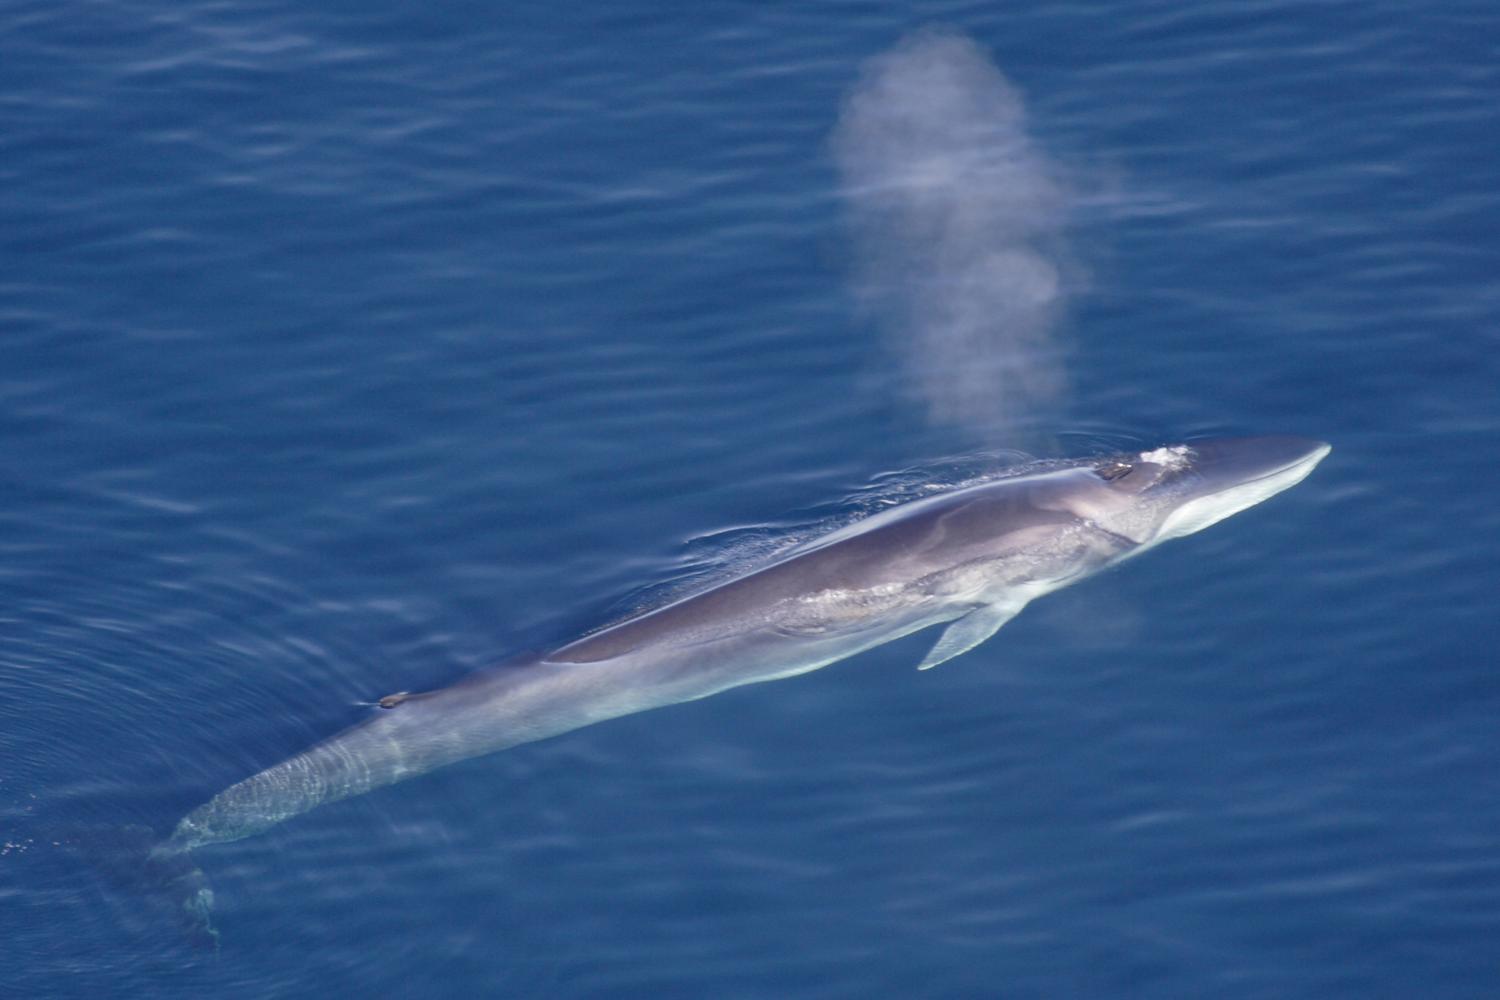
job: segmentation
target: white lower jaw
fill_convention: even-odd
[[[1232,515],[1266,500],[1303,480],[1332,449],[1326,445],[1302,460],[1268,475],[1185,503],[1168,516],[1157,533],[1156,542],[1184,536],[1204,529]]]

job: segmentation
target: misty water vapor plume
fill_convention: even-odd
[[[936,422],[968,426],[991,436],[1053,414],[1067,387],[1057,332],[1069,286],[1062,237],[1070,198],[1056,170],[1026,134],[1024,107],[1016,91],[974,42],[953,32],[925,31],[903,40],[894,50],[871,60],[846,100],[832,141],[856,245],[856,285],[861,305],[893,341],[913,390]]]

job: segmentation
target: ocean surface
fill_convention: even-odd
[[[12,0],[0,5],[0,996],[31,997],[1065,998],[1494,998],[1500,993],[1500,155],[1500,8],[1489,2],[1275,2],[450,4]],[[315,810],[256,837],[196,852],[215,894],[219,949],[194,948],[166,895],[138,875],[146,845],[219,790],[367,716],[372,698],[439,686],[751,566],[778,546],[977,467],[1240,433],[1296,433],[1335,447],[1306,483],[1225,522],[1038,602],[982,647],[929,673],[914,671],[932,636],[913,636],[818,672],[582,729]]]

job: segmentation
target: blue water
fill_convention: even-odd
[[[60,4],[14,0],[0,9],[0,987],[4,997],[1492,997],[1500,994],[1500,684],[1493,599],[1500,582],[1499,10],[1485,3],[736,4],[458,5],[124,2]],[[1211,433],[1316,435],[1336,448],[1308,481],[1261,507],[1036,604],[975,653],[919,675],[920,636],[817,673],[577,731],[315,811],[259,837],[199,852],[217,896],[221,951],[193,951],[161,902],[83,855],[79,831],[169,827],[211,794],[360,718],[370,697],[441,685],[525,649],[560,642],[813,522],[848,512],[893,474],[1006,448],[1061,455]],[[1029,134],[1067,181],[1068,299],[1051,332],[1066,353],[1067,389],[1031,420],[935,422],[902,369],[912,361],[854,301],[848,207],[829,139],[866,62],[931,21],[965,32],[1023,95]]]

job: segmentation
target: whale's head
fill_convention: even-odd
[[[1206,439],[1134,453],[1119,454],[1091,462],[1091,471],[1097,482],[1088,501],[1088,515],[1098,526],[1135,543],[1137,553],[1166,540],[1191,534],[1259,503],[1303,480],[1332,448],[1323,442],[1289,435]]]

